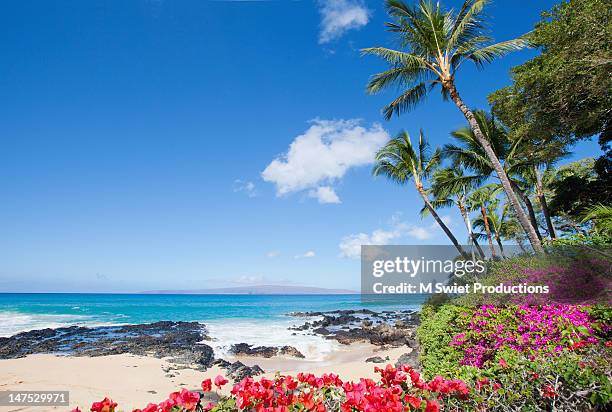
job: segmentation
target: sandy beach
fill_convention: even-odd
[[[16,359],[0,360],[0,390],[70,390],[70,407],[0,407],[0,411],[27,411],[68,410],[78,406],[84,411],[88,410],[91,402],[109,396],[119,404],[119,410],[130,411],[134,408],[145,406],[149,402],[161,402],[170,392],[183,388],[197,390],[201,381],[225,373],[218,366],[214,366],[203,372],[170,363],[164,359],[126,354],[94,357],[76,357],[41,354]],[[277,371],[283,374],[295,374],[301,371],[322,374],[326,372],[336,372],[343,380],[352,380],[361,377],[373,377],[376,364],[364,361],[371,356],[390,357],[382,365],[395,362],[401,355],[411,351],[408,347],[386,349],[366,343],[356,343],[351,345],[344,345],[320,361],[301,360],[283,357],[263,358],[242,356],[227,360],[233,361],[238,360],[249,366],[257,364],[266,371],[264,376],[273,377]],[[230,384],[224,388],[225,393],[229,390]]]

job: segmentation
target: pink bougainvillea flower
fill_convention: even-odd
[[[219,375],[215,378],[214,382],[215,386],[217,386],[220,390],[221,388],[221,387],[228,383],[228,380],[222,376],[220,375]]]
[[[110,398],[106,397],[101,401],[99,402],[95,402],[92,404],[91,411],[98,412],[113,412],[115,407],[117,406],[117,403],[113,402]]]
[[[414,396],[408,395],[406,395],[404,399],[404,400],[407,404],[411,406],[415,409],[419,410],[422,402],[422,400]]]
[[[210,402],[208,403],[204,406],[204,410],[207,411],[209,411],[215,407],[214,403]]]
[[[203,380],[201,384],[201,387],[204,392],[210,392],[212,389],[212,382],[210,378],[206,378],[208,379]]]
[[[159,410],[162,412],[171,412],[174,407],[177,406],[177,402],[174,399],[170,398],[159,404]]]
[[[114,412],[115,409],[117,405],[117,403],[112,401],[112,400],[107,397],[105,397],[102,401],[93,403],[90,409],[91,412]]]
[[[184,388],[183,388],[179,394],[178,403],[181,406],[187,411],[193,410],[197,404],[200,398],[199,394],[195,392],[192,392]]]
[[[438,412],[440,411],[440,407],[439,403],[435,400],[428,400],[426,403],[425,412]]]
[[[143,412],[158,412],[159,408],[159,406],[158,405],[153,403],[149,403],[145,408],[140,411]]]

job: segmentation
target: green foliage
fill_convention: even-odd
[[[430,305],[423,307],[420,315],[421,323],[417,331],[417,336],[419,340],[421,350],[419,358],[422,366],[422,370],[425,377],[430,378],[439,375],[453,377],[455,372],[458,368],[459,363],[462,358],[462,353],[450,345],[453,336],[462,331],[456,321],[466,308],[450,304],[436,308]],[[467,367],[473,369],[473,377],[478,374],[476,368]]]
[[[612,78],[610,74],[612,67],[612,8],[607,0],[571,0],[558,4],[550,11],[542,15],[542,19],[529,36],[530,44],[542,51],[540,55],[513,69],[513,84],[492,94],[489,99],[494,108],[494,113],[513,130],[515,138],[526,137],[536,144],[556,139],[568,141],[578,138],[586,138],[596,134],[609,134],[609,111],[612,106]]]
[[[549,184],[549,187],[554,193],[549,203],[550,212],[554,215],[562,215],[564,214],[577,221],[583,217],[585,210],[597,204],[608,204],[612,203],[612,182],[597,173],[594,167],[596,162],[591,158],[585,158],[560,167],[552,180]]]
[[[595,233],[601,236],[612,237],[612,206],[608,206],[599,204],[588,209],[583,218],[582,223],[591,222],[593,229]]]

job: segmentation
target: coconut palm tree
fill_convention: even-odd
[[[488,225],[499,248],[501,256],[505,257],[502,240],[512,238],[518,229],[516,220],[510,218],[509,204],[507,202],[502,206],[500,212],[498,202],[492,202],[487,209],[487,222],[480,216],[474,220],[474,226],[482,230],[486,230],[486,226]]]
[[[498,203],[498,195],[502,189],[498,184],[489,184],[472,191],[467,198],[467,204],[471,210],[478,210],[480,213],[480,218],[482,221],[481,227],[484,228],[491,252],[491,257],[496,258],[496,252],[493,243],[493,239],[490,220],[488,210],[494,209]],[[473,224],[476,226],[477,219]]]
[[[471,242],[473,242],[481,258],[485,258],[485,255],[477,240],[467,208],[466,202],[469,191],[481,184],[486,178],[479,176],[470,176],[465,174],[463,168],[445,168],[435,171],[432,177],[431,193],[434,197],[431,201],[432,206],[437,209],[454,205],[458,208],[463,219]],[[430,210],[424,206],[421,210],[421,215],[427,215]]]
[[[378,151],[373,172],[373,176],[384,175],[391,180],[401,184],[406,184],[412,179],[419,194],[428,210],[462,256],[468,259],[468,256],[460,245],[456,238],[440,217],[431,203],[424,185],[425,181],[435,170],[439,166],[441,159],[440,149],[436,149],[431,155],[429,151],[429,146],[425,139],[421,130],[419,134],[419,141],[417,149],[413,145],[409,135],[406,131],[401,132]]]
[[[466,0],[458,12],[442,10],[440,4],[425,0],[421,0],[412,7],[400,0],[387,0],[386,5],[389,15],[395,20],[387,24],[389,31],[396,33],[401,50],[378,47],[363,49],[364,54],[375,55],[385,59],[391,66],[388,70],[374,75],[366,89],[372,94],[391,87],[400,87],[405,90],[394,100],[383,109],[384,116],[388,119],[411,109],[425,98],[428,92],[437,86],[441,87],[443,97],[451,99],[466,118],[478,142],[484,150],[500,180],[514,211],[527,235],[534,250],[543,251],[542,245],[522,208],[511,186],[509,179],[491,145],[482,132],[473,112],[461,98],[455,83],[455,75],[465,61],[470,61],[480,67],[512,51],[521,49],[527,45],[526,39],[520,38],[492,44],[492,38],[484,33],[484,20],[482,14],[488,0]]]
[[[535,196],[541,209],[549,236],[554,240],[556,237],[556,230],[553,224],[546,197],[546,188],[554,178],[553,166],[555,162],[572,154],[562,142],[548,142],[543,147],[523,138],[516,141],[514,144],[515,149],[513,153],[514,161],[523,165],[514,175],[515,180],[522,180],[527,186],[532,188]]]
[[[507,130],[492,116],[481,110],[473,112],[483,133],[488,140],[499,159],[503,161],[503,166],[513,190],[519,197],[527,209],[530,222],[535,231],[537,237],[541,240],[541,235],[538,229],[538,223],[532,202],[527,193],[528,187],[523,176],[531,170],[532,161],[519,150],[523,145],[519,142],[509,142]],[[463,127],[451,132],[451,136],[461,144],[448,144],[443,147],[443,156],[451,159],[456,167],[463,166],[482,176],[489,176],[495,171],[494,166],[477,140],[471,128]]]

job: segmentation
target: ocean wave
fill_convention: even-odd
[[[319,361],[324,359],[326,355],[336,350],[340,344],[333,341],[327,340],[320,336],[309,335],[298,331],[290,330],[289,327],[295,325],[295,320],[227,319],[221,320],[205,321],[209,336],[214,340],[205,342],[213,347],[216,357],[223,357],[229,355],[229,349],[232,344],[241,343],[246,343],[256,346],[282,346],[286,345],[293,346],[305,355],[307,361]]]
[[[94,317],[85,315],[61,314],[40,314],[24,313],[12,311],[0,311],[0,337],[7,337],[22,332],[39,329],[64,327],[76,325],[81,326],[109,326],[115,325],[107,322],[101,322]]]

